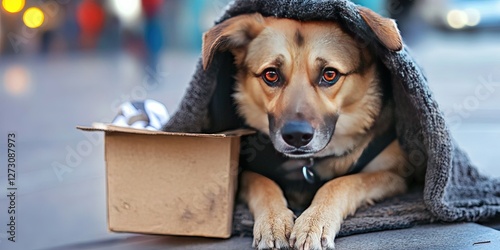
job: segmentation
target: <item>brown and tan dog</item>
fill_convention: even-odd
[[[248,125],[268,135],[277,151],[291,158],[328,158],[315,167],[321,178],[329,180],[318,190],[308,208],[295,220],[282,191],[275,181],[254,172],[243,172],[240,194],[247,203],[255,219],[253,246],[260,249],[293,247],[299,249],[334,249],[334,239],[340,228],[343,219],[362,205],[404,192],[407,184],[404,174],[408,159],[395,139],[366,165],[360,173],[346,175],[375,137],[394,126],[392,101],[382,91],[389,83],[381,81],[379,61],[369,49],[359,43],[333,22],[317,21],[300,22],[296,20],[263,17],[259,13],[234,17],[214,27],[204,35],[203,54],[203,66],[208,67],[216,51],[230,51],[235,57],[237,88],[234,97],[241,115]],[[393,20],[384,18],[365,8],[360,8],[360,13],[383,45],[392,50],[400,50],[402,46],[401,38]]]

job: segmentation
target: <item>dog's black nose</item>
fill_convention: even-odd
[[[314,134],[314,130],[310,124],[306,122],[302,121],[293,121],[285,123],[281,130],[282,137],[286,143],[297,148],[307,145],[312,139]]]

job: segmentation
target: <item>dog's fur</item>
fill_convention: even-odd
[[[334,239],[345,217],[355,212],[361,205],[404,192],[406,188],[405,171],[407,158],[396,139],[389,145],[358,174],[345,175],[375,136],[394,126],[392,102],[388,96],[384,96],[384,88],[388,83],[382,81],[379,61],[371,50],[360,44],[333,22],[316,21],[300,22],[296,20],[263,17],[259,13],[234,17],[214,27],[205,34],[203,48],[203,66],[208,67],[213,56],[218,51],[228,50],[233,53],[238,71],[236,76],[237,84],[235,98],[240,114],[248,125],[270,136],[276,150],[291,158],[332,157],[315,167],[322,179],[330,180],[317,191],[309,207],[295,220],[281,189],[274,181],[259,174],[247,171],[242,174],[240,194],[247,203],[254,217],[254,247],[261,249],[294,247],[300,249],[330,249],[334,247]],[[368,9],[360,8],[360,14],[383,45],[392,50],[400,50],[402,46],[401,38],[393,20],[381,17]],[[285,125],[294,121],[311,127],[314,133],[306,145],[294,146],[289,144],[282,133]],[[341,76],[333,86],[322,84],[324,69],[333,70]],[[266,69],[277,72],[278,84],[270,85],[263,80]],[[277,75],[270,75],[272,80]]]

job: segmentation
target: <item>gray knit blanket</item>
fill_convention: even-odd
[[[419,223],[431,223],[437,221],[453,222],[458,221],[483,221],[500,216],[500,180],[489,178],[478,173],[466,155],[453,140],[444,117],[428,86],[427,81],[420,68],[412,58],[407,48],[397,52],[390,51],[380,44],[372,31],[363,20],[352,2],[343,0],[236,0],[228,6],[225,13],[217,23],[238,15],[258,12],[265,16],[297,19],[302,21],[315,20],[327,20],[337,22],[358,41],[372,48],[389,71],[396,114],[396,129],[399,142],[408,155],[413,166],[412,171],[426,171],[424,186],[415,188],[407,194],[385,200],[375,205],[361,208],[352,216],[346,219],[339,234],[341,236],[380,230],[406,228]],[[215,132],[237,128],[244,125],[235,112],[235,106],[231,96],[234,86],[233,76],[236,72],[231,54],[223,52],[216,54],[210,67],[204,72],[200,61],[178,110],[164,127],[165,131],[204,132]],[[252,232],[253,220],[245,204],[236,204],[234,216],[234,234],[251,236]]]

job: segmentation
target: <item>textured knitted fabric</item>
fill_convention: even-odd
[[[412,167],[410,171],[426,171],[424,186],[413,190],[407,194],[387,199],[374,205],[358,209],[355,215],[348,217],[343,224],[339,236],[380,230],[410,227],[418,223],[429,223],[435,221],[478,221],[500,216],[500,180],[482,176],[470,162],[467,156],[452,139],[444,117],[428,86],[427,81],[419,67],[412,58],[407,48],[397,52],[391,51],[384,47],[361,17],[355,4],[349,1],[336,0],[238,0],[230,4],[218,23],[238,15],[258,12],[265,16],[296,19],[301,21],[316,20],[336,21],[359,42],[367,45],[375,52],[390,73],[389,77],[395,104],[396,128],[398,139],[404,150],[408,155]],[[235,68],[232,56],[226,52],[216,54],[209,68],[204,72],[200,60],[186,94],[178,110],[163,129],[170,131],[201,132],[215,132],[239,127],[243,125],[242,120],[236,115],[234,102],[231,97],[234,87]],[[234,234],[252,235],[252,218],[245,205],[239,204],[235,207]]]

